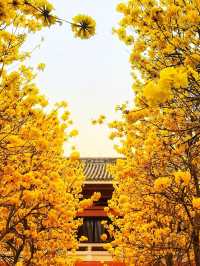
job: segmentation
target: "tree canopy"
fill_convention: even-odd
[[[77,247],[76,231],[81,222],[76,216],[78,211],[91,204],[99,195],[95,195],[86,202],[80,200],[82,187],[84,179],[82,166],[78,160],[79,152],[73,151],[70,158],[64,157],[64,143],[69,142],[71,137],[77,135],[77,130],[70,130],[71,120],[66,102],[56,103],[53,109],[49,108],[47,99],[42,95],[34,80],[38,71],[43,70],[45,65],[40,63],[37,70],[27,65],[24,61],[31,56],[31,52],[22,50],[23,45],[30,33],[34,33],[45,27],[49,27],[56,23],[66,22],[70,24],[76,36],[86,40],[95,33],[95,22],[87,15],[78,15],[70,22],[61,19],[53,14],[53,5],[45,0],[6,0],[0,2],[0,139],[0,178],[1,182],[0,189],[0,262],[4,261],[10,265],[71,265],[73,257],[66,252],[73,252]]]
[[[186,261],[190,265],[195,262],[195,265],[200,265],[200,242],[199,238],[200,222],[200,185],[199,178],[200,172],[199,141],[200,127],[200,82],[199,67],[200,59],[199,2],[182,0],[172,1],[144,1],[130,0],[125,3],[120,3],[116,9],[123,14],[118,27],[114,31],[125,44],[130,46],[130,63],[132,68],[133,86],[135,97],[133,105],[129,107],[124,104],[121,108],[122,116],[121,120],[110,123],[112,129],[111,138],[119,138],[119,144],[117,149],[125,158],[118,161],[110,170],[114,177],[115,190],[112,199],[109,203],[110,209],[114,209],[117,214],[115,216],[110,213],[113,223],[110,227],[110,232],[115,240],[107,247],[113,254],[122,259],[130,265],[154,265],[164,262],[168,265],[182,261]]]

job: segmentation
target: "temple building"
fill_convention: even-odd
[[[83,189],[83,197],[88,198],[95,192],[101,192],[101,197],[99,201],[94,204],[91,208],[85,210],[81,213],[79,217],[83,218],[83,224],[79,231],[79,236],[83,235],[87,237],[88,241],[80,245],[78,255],[85,263],[79,265],[102,265],[97,263],[102,261],[111,263],[112,259],[110,255],[107,251],[103,249],[103,244],[101,239],[101,235],[106,232],[101,223],[102,220],[108,220],[107,214],[105,212],[103,208],[107,206],[107,202],[112,196],[113,188],[112,181],[112,177],[107,170],[107,164],[113,164],[116,162],[116,158],[81,158],[82,162],[85,164],[84,168],[84,172],[86,179]],[[113,263],[108,265],[122,265]]]

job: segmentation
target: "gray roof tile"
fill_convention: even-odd
[[[106,168],[108,164],[111,164],[116,162],[116,158],[81,158],[81,160],[84,164],[84,173],[86,177],[86,181],[110,181],[113,179],[112,175],[108,172]]]

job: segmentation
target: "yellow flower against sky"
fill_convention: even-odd
[[[75,35],[75,37],[78,37],[82,39],[87,39],[94,35],[95,33],[96,22],[95,21],[92,17],[86,15],[80,14],[78,15],[77,15],[73,18],[71,26],[73,31]]]

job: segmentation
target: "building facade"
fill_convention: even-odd
[[[102,224],[101,225],[102,220],[109,220],[106,213],[103,209],[107,206],[107,202],[112,196],[113,188],[112,181],[112,177],[107,170],[107,165],[116,163],[116,158],[83,158],[81,159],[84,164],[84,173],[86,177],[83,189],[83,197],[88,198],[95,192],[101,192],[101,197],[99,201],[94,204],[91,208],[84,210],[85,211],[78,216],[83,218],[83,224],[79,231],[79,236],[83,235],[87,237],[88,241],[80,245],[78,253],[80,259],[84,261],[80,264],[76,265],[92,265],[90,266],[104,265],[100,263],[103,261],[108,265],[123,265],[121,264],[112,262],[112,257],[107,251],[103,249],[103,242],[101,239],[101,234],[106,233],[105,229]],[[110,241],[109,237],[107,241]]]

